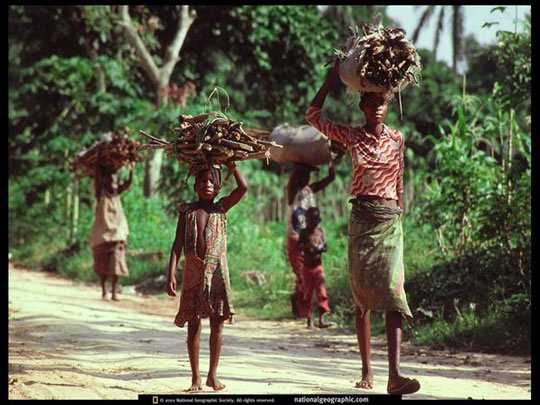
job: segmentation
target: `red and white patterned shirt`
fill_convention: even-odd
[[[404,163],[403,159],[404,145],[404,138],[399,130],[391,129],[384,124],[382,134],[378,137],[369,133],[363,127],[349,127],[337,124],[322,117],[320,108],[311,106],[306,110],[305,120],[329,138],[345,145],[351,154],[353,169],[353,177],[350,192],[355,197],[364,195],[373,196],[389,199],[398,200],[398,194],[403,193],[403,175]]]

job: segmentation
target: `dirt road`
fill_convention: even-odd
[[[9,266],[9,399],[136,399],[139,393],[178,394],[190,384],[190,369],[185,344],[187,331],[173,325],[172,320],[177,308],[177,300],[170,298],[142,297],[124,294],[120,303],[102,302],[98,287],[79,284],[41,272],[34,272]],[[278,322],[244,319],[240,318],[236,324],[224,326],[224,343],[219,371],[220,378],[227,386],[225,394],[276,394],[283,393],[306,394],[365,394],[369,392],[353,388],[360,371],[360,360],[355,338],[350,332],[335,330],[305,330],[301,321]],[[467,353],[438,352],[404,345],[402,352],[402,372],[420,379],[422,386],[421,392],[403,398],[446,399],[460,398],[531,399],[531,358]],[[387,366],[384,340],[375,339],[373,350],[375,381],[373,393],[385,393]],[[201,344],[201,370],[208,370],[208,324],[205,320]]]

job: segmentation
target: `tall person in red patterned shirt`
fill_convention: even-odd
[[[385,327],[387,336],[389,367],[387,392],[391,394],[410,394],[419,390],[420,384],[417,380],[402,376],[399,369],[402,317],[410,322],[412,315],[407,303],[404,286],[402,216],[403,166],[404,140],[402,134],[384,124],[391,93],[363,93],[359,106],[366,118],[366,124],[362,127],[350,127],[337,124],[322,117],[321,110],[328,92],[340,83],[337,60],[306,112],[306,120],[329,138],[345,145],[351,154],[353,167],[351,193],[352,212],[349,224],[348,263],[350,284],[356,308],[356,319],[357,335],[362,362],[362,379],[356,384],[356,388],[373,389],[373,371],[370,360],[371,340],[370,310],[385,312]]]

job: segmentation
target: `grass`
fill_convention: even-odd
[[[526,322],[517,322],[498,310],[481,317],[473,309],[465,311],[453,321],[445,321],[440,314],[432,323],[421,326],[415,330],[414,344],[425,345],[440,349],[450,347],[471,350],[469,351],[502,352],[510,354],[530,354],[530,324]],[[528,332],[517,333],[515,328],[527,328]]]

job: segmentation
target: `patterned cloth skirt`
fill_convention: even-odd
[[[116,241],[114,242],[108,242],[102,243],[92,248],[94,265],[94,270],[98,275],[107,276],[117,275],[118,276],[128,276],[129,274],[126,259],[126,245],[124,241]]]
[[[234,313],[234,309],[227,293],[226,283],[228,283],[228,278],[225,278],[220,267],[211,272],[205,272],[204,262],[197,256],[189,255],[186,258],[183,274],[182,287],[179,309],[174,320],[175,325],[182,328],[186,323],[192,320],[211,317],[221,321],[228,320],[231,324]]]
[[[402,224],[402,211],[398,208],[391,208],[375,201],[359,198],[350,200],[352,208],[348,231],[349,238],[348,245],[349,276],[351,288],[355,304],[362,313],[368,310],[383,311],[399,311],[410,324],[413,318],[407,302],[404,285],[403,241]]]

